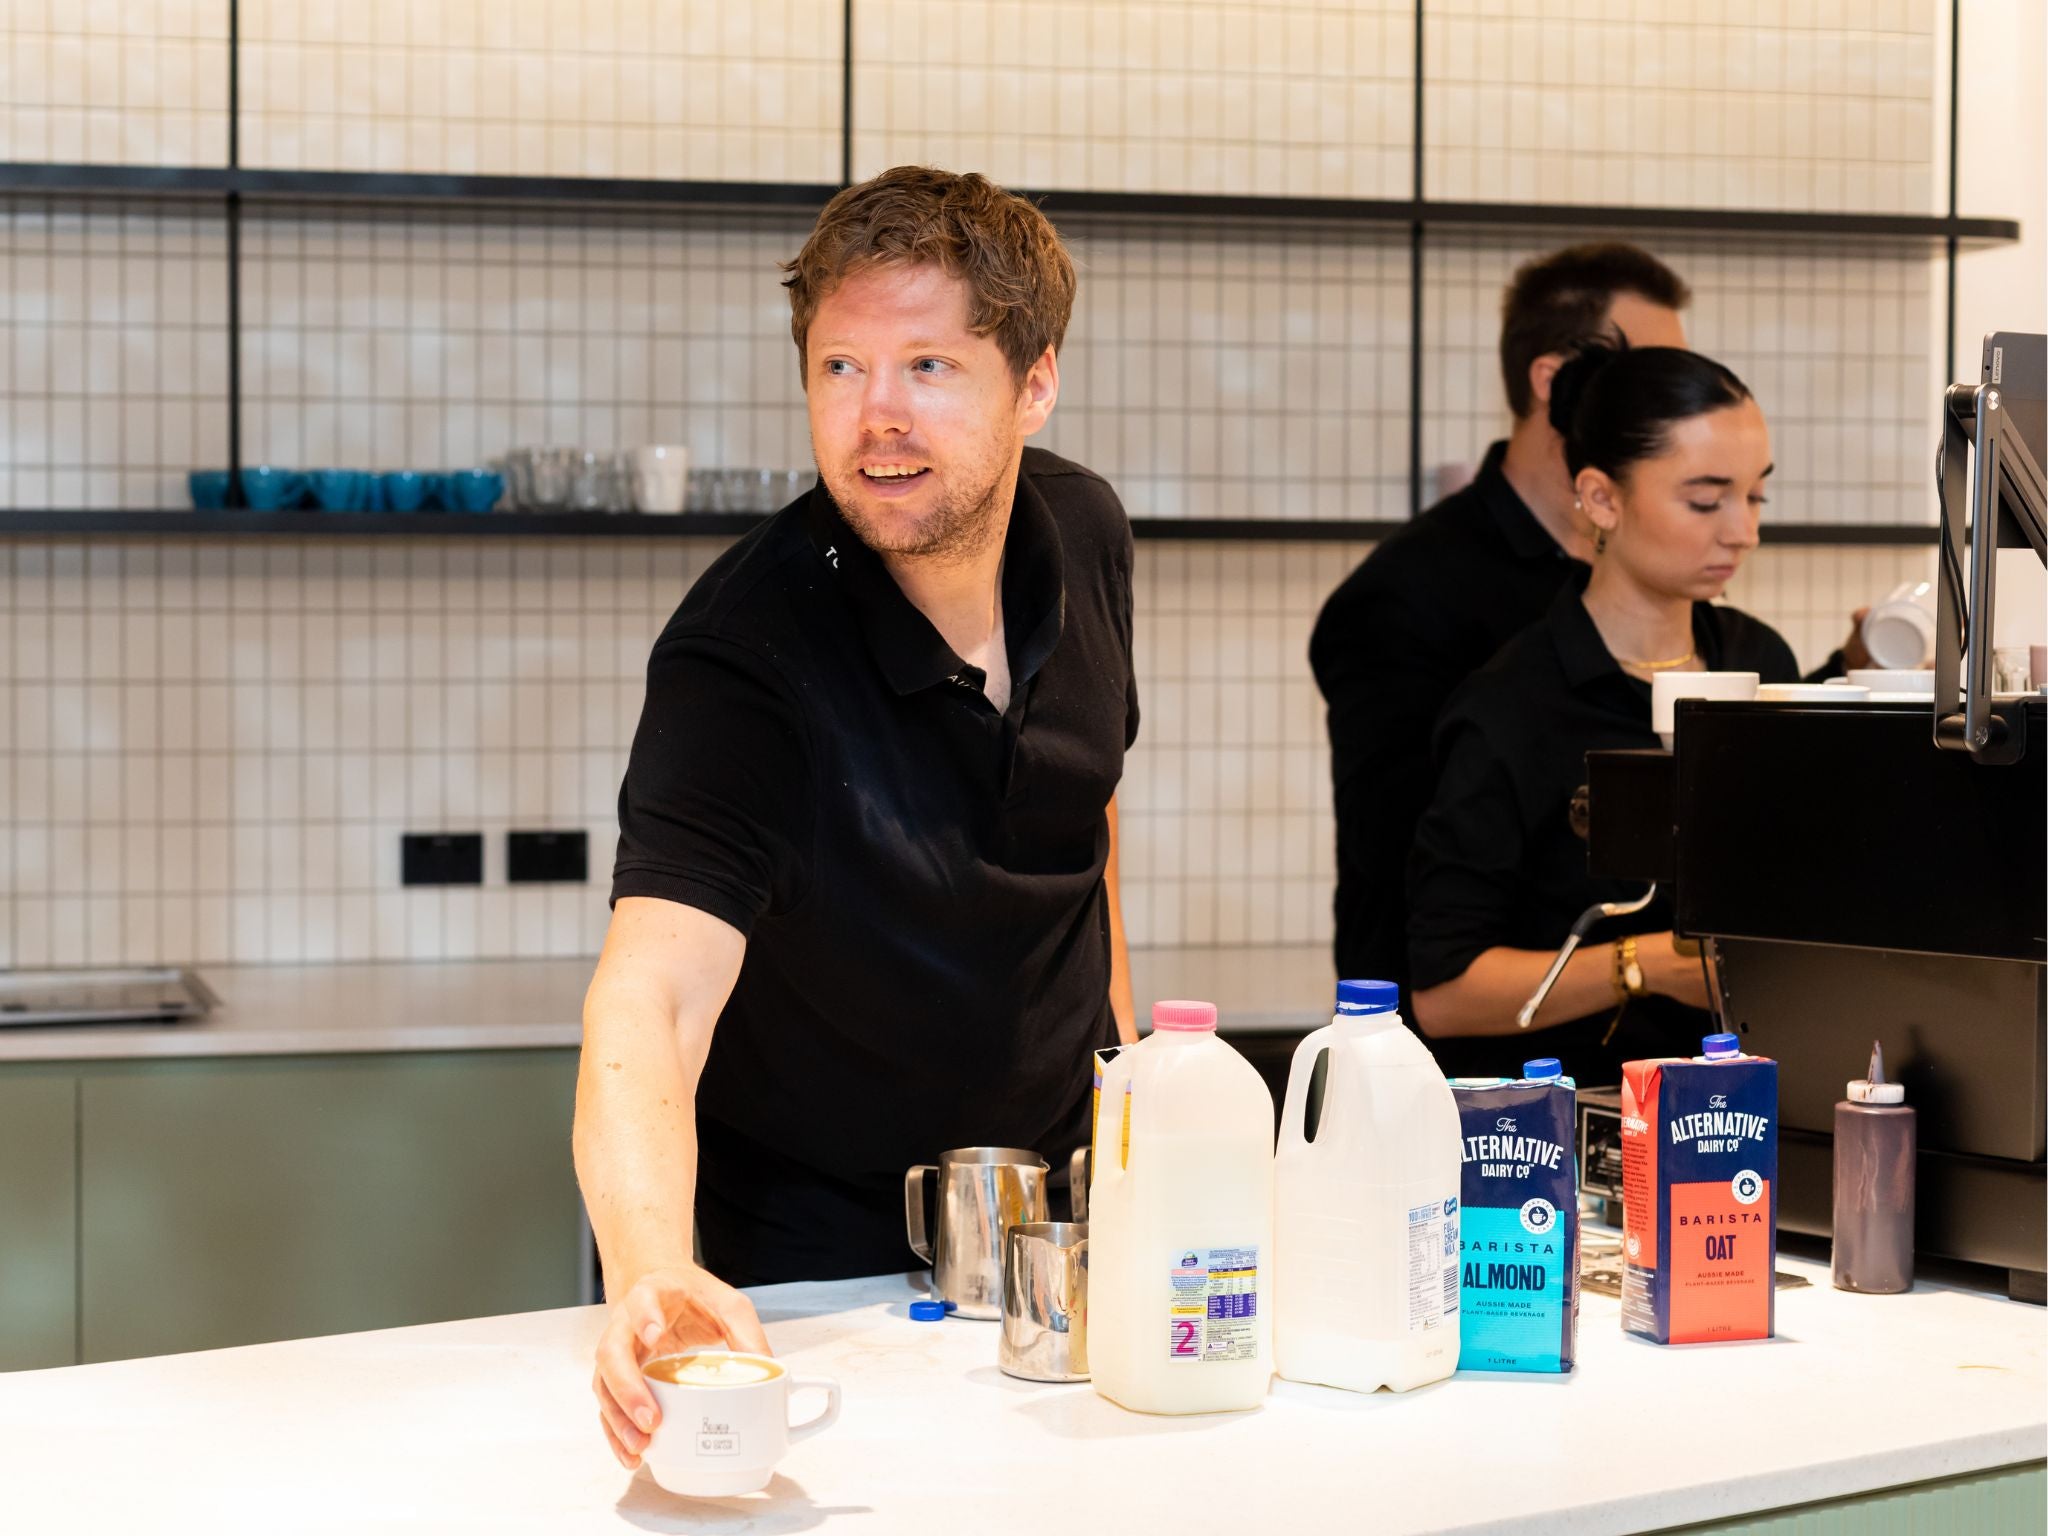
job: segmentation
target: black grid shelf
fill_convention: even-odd
[[[1963,248],[2018,240],[2016,219],[1960,217],[1956,201],[1959,4],[1951,6],[1947,212],[1939,215],[1448,201],[1428,198],[1424,180],[1424,0],[1414,0],[1412,196],[1388,200],[1019,188],[1056,221],[1137,220],[1172,226],[1377,228],[1405,235],[1409,253],[1408,499],[1412,510],[1423,506],[1424,254],[1432,234],[1543,230],[1649,232],[1727,238],[1752,244],[1792,241],[1878,245],[1920,241],[1947,256],[1949,360],[1954,359],[1956,257]],[[0,198],[174,203],[218,209],[226,224],[227,462],[231,472],[242,465],[242,223],[260,210],[317,204],[338,208],[551,209],[607,208],[739,214],[812,213],[853,178],[854,0],[842,0],[839,183],[714,181],[267,169],[241,164],[241,6],[228,0],[227,164],[197,167],[0,162]],[[741,533],[761,520],[756,514],[537,514],[491,515],[272,513],[235,510],[0,510],[0,535],[174,536],[717,537]],[[1141,538],[1204,540],[1372,540],[1403,527],[1402,522],[1249,518],[1135,518],[1132,527]],[[1780,544],[1911,547],[1935,542],[1934,525],[1773,524],[1765,536]]]
[[[1053,218],[1130,217],[1201,221],[1259,221],[1456,229],[1574,228],[1852,240],[2005,243],[2019,239],[2019,223],[2010,219],[1741,209],[1337,199],[1199,194],[1019,189]],[[0,194],[116,198],[217,199],[233,192],[247,204],[308,201],[518,207],[598,206],[705,210],[782,210],[816,212],[840,188],[830,184],[701,181],[205,168],[168,168],[0,162]]]
[[[605,513],[369,514],[324,512],[0,510],[0,536],[285,537],[433,536],[483,539],[586,536],[645,538],[730,537],[744,534],[766,520],[768,513],[609,514]],[[1143,540],[1312,542],[1380,540],[1406,526],[1399,521],[1299,519],[1181,519],[1132,517],[1133,535]],[[1815,546],[1933,546],[1939,533],[1935,525],[1785,524],[1766,524],[1762,535],[1766,543]]]

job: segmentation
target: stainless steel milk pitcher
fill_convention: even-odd
[[[905,1175],[905,1208],[909,1246],[932,1267],[934,1297],[953,1303],[959,1316],[995,1321],[1001,1316],[1006,1233],[1012,1225],[1047,1221],[1046,1164],[1034,1151],[1012,1148],[984,1147],[959,1149],[942,1154],[939,1164],[914,1166]],[[926,1174],[937,1175],[936,1227],[928,1233],[923,1186]]]

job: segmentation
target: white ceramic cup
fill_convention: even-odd
[[[1755,698],[1761,676],[1754,672],[1691,672],[1669,671],[1656,674],[1652,679],[1652,724],[1667,750],[1675,745],[1675,703],[1682,698],[1746,701]]]
[[[1934,691],[1934,674],[1932,670],[1893,670],[1871,668],[1867,669],[1851,669],[1846,676],[1848,684],[1869,688],[1873,693],[1907,694],[1931,698]]]
[[[1876,668],[1888,670],[1914,670],[1924,667],[1931,660],[1934,636],[1935,589],[1931,581],[1908,581],[1899,584],[1869,610],[1861,626],[1862,638]]]
[[[1760,684],[1755,693],[1756,702],[1813,702],[1827,704],[1845,704],[1867,701],[1871,692],[1869,687],[1842,682],[1818,683]]]
[[[674,1494],[721,1498],[765,1489],[789,1445],[824,1430],[837,1420],[841,1399],[839,1383],[827,1378],[795,1377],[773,1357],[723,1350],[693,1350],[648,1361],[642,1373],[668,1362],[700,1362],[705,1380],[670,1382],[649,1374],[646,1379],[662,1415],[642,1459],[658,1484]],[[826,1393],[826,1407],[812,1419],[793,1427],[789,1421],[789,1400],[793,1393],[808,1388]]]
[[[636,448],[632,453],[632,489],[635,509],[646,513],[677,514],[685,509],[688,486],[688,453],[683,446],[656,445]]]

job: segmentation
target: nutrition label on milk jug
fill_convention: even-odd
[[[1453,1199],[1410,1207],[1407,1213],[1407,1310],[1409,1331],[1420,1332],[1437,1328],[1458,1314],[1457,1201]]]
[[[1258,1247],[1187,1249],[1175,1254],[1171,1271],[1169,1357],[1174,1360],[1230,1362],[1257,1358]]]

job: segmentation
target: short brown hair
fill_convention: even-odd
[[[1606,319],[1617,294],[1630,293],[1668,309],[1681,310],[1690,302],[1690,290],[1679,276],[1650,253],[1627,243],[1604,242],[1577,245],[1525,262],[1516,271],[1504,295],[1500,356],[1509,407],[1517,420],[1527,416],[1534,405],[1528,370],[1538,358],[1551,354],[1572,355],[1591,342],[1614,340]]]
[[[1073,263],[1057,232],[1036,205],[975,173],[955,174],[928,167],[900,166],[840,191],[825,207],[797,258],[783,265],[800,365],[805,367],[807,334],[820,302],[839,284],[862,270],[879,265],[934,263],[969,287],[969,326],[977,336],[993,335],[1019,383],[1046,349],[1060,347],[1071,313],[1077,282]]]

